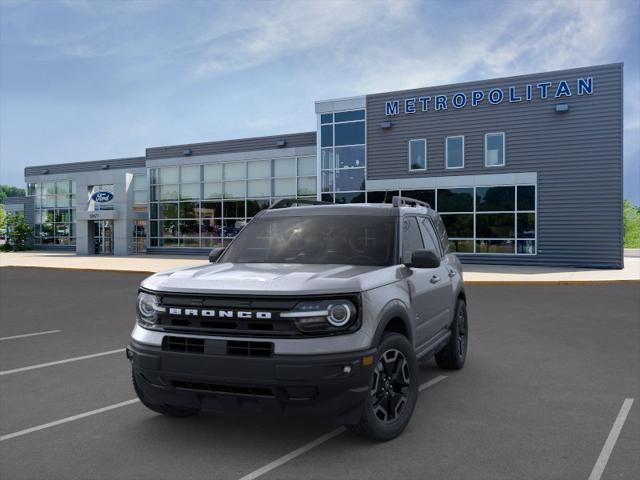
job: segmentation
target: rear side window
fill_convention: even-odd
[[[443,249],[444,254],[450,253],[448,237],[445,226],[440,216],[436,215],[434,219],[435,226],[437,235],[439,239]]]
[[[425,248],[434,252],[438,255],[442,257],[442,250],[439,242],[430,220],[427,218],[421,218],[420,223],[422,234],[424,240]]]
[[[416,217],[405,217],[402,221],[402,263],[410,263],[412,255],[415,250],[424,248],[423,240],[419,229]]]

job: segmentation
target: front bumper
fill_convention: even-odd
[[[305,355],[276,355],[266,358],[166,351],[161,347],[142,344],[132,339],[127,349],[127,355],[131,362],[134,376],[147,401],[159,405],[166,404],[185,407],[280,414],[329,417],[345,424],[356,423],[360,416],[362,402],[366,399],[373,362],[364,366],[362,358],[375,354],[375,349],[339,354]]]

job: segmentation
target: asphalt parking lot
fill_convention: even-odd
[[[443,372],[431,361],[421,367],[423,390],[410,425],[400,438],[380,445],[366,441],[321,420],[206,413],[187,419],[166,418],[147,410],[135,400],[124,349],[133,323],[136,287],[144,275],[0,267],[0,478],[7,479],[311,479],[424,479],[589,479],[599,458],[602,479],[640,478],[640,285],[547,286],[469,286],[470,342],[467,364],[460,372]],[[630,403],[624,399],[634,399],[624,423],[619,415]],[[618,427],[619,435],[612,444],[607,440]]]

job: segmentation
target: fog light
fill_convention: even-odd
[[[368,366],[372,364],[373,364],[374,359],[375,358],[371,355],[367,356],[362,358],[362,363],[364,366]]]

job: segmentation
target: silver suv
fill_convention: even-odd
[[[134,387],[142,403],[152,410],[171,416],[191,416],[203,409],[327,416],[374,440],[388,440],[399,435],[408,424],[416,403],[419,384],[418,361],[433,357],[442,369],[460,369],[465,361],[467,346],[467,314],[461,264],[449,250],[447,235],[441,218],[426,203],[394,196],[392,204],[335,205],[312,201],[282,200],[253,218],[226,249],[212,249],[209,265],[178,269],[153,275],[142,282],[137,301],[137,321],[126,353],[132,364]]]

